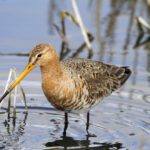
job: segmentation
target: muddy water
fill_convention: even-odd
[[[13,108],[11,108],[11,112],[9,116],[6,110],[7,106],[7,97],[0,112],[0,149],[63,149],[89,149],[93,150],[108,149],[150,150],[150,86],[150,55],[149,42],[136,46],[135,45],[138,35],[135,20],[135,16],[141,15],[148,21],[149,9],[146,1],[139,1],[133,0],[129,1],[117,0],[100,0],[95,0],[91,1],[83,0],[77,1],[84,23],[89,31],[93,34],[94,38],[92,45],[94,50],[91,59],[103,61],[109,63],[120,65],[130,66],[133,71],[133,75],[122,88],[108,97],[91,111],[91,122],[89,130],[92,136],[86,136],[85,115],[81,116],[69,114],[69,125],[66,136],[62,135],[64,125],[63,121],[64,117],[62,112],[55,109],[48,103],[42,92],[40,84],[40,72],[38,68],[33,71],[22,83],[27,99],[28,113],[26,113],[22,99],[18,92],[17,99],[17,118],[13,119]],[[1,20],[0,35],[0,52],[7,54],[10,53],[15,55],[0,55],[0,93],[2,93],[7,79],[10,68],[16,67],[18,74],[22,71],[28,60],[27,56],[15,56],[16,53],[28,53],[31,48],[37,43],[46,42],[52,43],[60,54],[62,41],[52,24],[54,23],[61,27],[59,14],[61,10],[72,11],[72,6],[70,1],[65,0],[61,2],[57,0],[45,1],[39,0],[27,1],[23,0],[5,1],[0,0],[0,16]],[[88,58],[88,50],[84,49],[77,54],[76,51],[84,41],[79,29],[71,22],[66,19],[66,31],[67,37],[71,51],[65,57],[67,58],[73,56]],[[144,35],[141,43],[147,40],[148,35]]]

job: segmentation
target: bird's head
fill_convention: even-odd
[[[21,80],[23,80],[26,75],[33,70],[36,66],[40,66],[41,67],[47,65],[47,64],[52,62],[53,61],[55,60],[53,59],[58,59],[57,56],[55,49],[50,45],[48,44],[40,44],[36,46],[31,50],[29,57],[29,60],[27,65],[24,70],[18,77],[10,86],[3,95],[0,99],[0,104],[1,102],[10,92],[11,91],[19,84]]]
[[[48,44],[40,44],[36,46],[31,50],[29,57],[29,61],[28,64],[36,66],[43,66],[47,65],[47,64],[52,62],[53,60],[54,62],[53,58],[54,60],[57,56],[55,49],[50,45]]]

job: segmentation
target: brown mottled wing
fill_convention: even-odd
[[[108,95],[113,91],[114,91],[124,84],[125,82],[129,77],[131,73],[131,70],[126,67],[119,67],[112,65],[105,64],[101,62],[84,59],[70,59],[62,61],[63,65],[67,67],[77,74],[78,74],[83,78],[86,80],[91,98],[98,98],[103,97]]]

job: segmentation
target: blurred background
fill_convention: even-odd
[[[89,57],[89,52],[88,48],[84,47],[80,49],[84,42],[80,28],[75,25],[75,23],[66,18],[65,21],[65,27],[67,43],[67,53],[64,55],[62,48],[64,40],[58,32],[56,27],[62,29],[61,12],[66,11],[75,16],[71,0],[31,0],[0,0],[0,89],[1,94],[4,89],[10,68],[15,67],[18,73],[22,71],[28,60],[28,53],[36,44],[43,43],[51,43],[56,49],[61,58],[79,57],[84,58],[88,58],[111,64],[129,66],[133,70],[133,74],[123,88],[113,94],[95,108],[92,111],[91,119],[93,119],[90,128],[92,133],[96,135],[95,137],[86,137],[85,129],[85,125],[81,118],[77,116],[70,116],[70,121],[67,138],[62,137],[63,121],[63,113],[56,111],[46,100],[42,92],[40,85],[40,72],[38,68],[29,75],[22,83],[24,89],[27,97],[27,103],[30,109],[27,116],[24,115],[24,108],[19,96],[17,102],[17,116],[15,126],[12,122],[7,120],[7,114],[4,109],[0,115],[0,119],[3,124],[0,123],[0,148],[19,148],[34,149],[50,148],[59,146],[65,149],[74,148],[100,149],[104,148],[111,149],[137,149],[150,150],[150,43],[149,41],[150,37],[148,33],[144,34],[139,41],[139,33],[136,22],[136,17],[139,16],[146,20],[149,24],[150,6],[150,0],[76,0],[82,20],[85,26],[87,31],[91,33],[93,40],[91,41],[92,49],[92,53]],[[7,106],[7,99],[4,105]]]

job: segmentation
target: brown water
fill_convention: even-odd
[[[140,15],[148,21],[150,9],[145,1],[135,0],[125,1],[127,0],[76,0],[85,25],[94,37],[94,41],[92,42],[93,52],[91,59],[98,60],[113,64],[120,65],[130,66],[134,73],[123,88],[108,97],[91,111],[91,123],[89,131],[95,136],[90,137],[86,135],[85,117],[81,117],[77,115],[69,114],[69,126],[67,132],[67,136],[62,136],[64,125],[64,120],[63,112],[58,111],[49,104],[43,94],[40,85],[40,73],[38,68],[31,73],[22,83],[24,89],[26,94],[28,107],[28,113],[25,113],[24,105],[18,93],[17,100],[17,119],[13,118],[12,112],[8,118],[7,107],[7,97],[5,100],[3,107],[0,111],[0,149],[23,149],[27,150],[38,149],[81,149],[100,150],[108,149],[113,150],[117,149],[142,150],[150,150],[150,53],[148,35],[146,35],[141,39],[142,43],[147,40],[142,46],[134,47],[138,37],[138,33],[135,21],[135,17]],[[0,33],[0,52],[7,54],[10,53],[15,55],[0,55],[0,93],[2,93],[7,79],[10,68],[16,67],[18,74],[22,71],[28,60],[27,56],[16,56],[15,53],[28,53],[32,47],[39,43],[44,42],[53,43],[59,54],[61,51],[62,40],[53,26],[54,23],[61,28],[60,18],[59,14],[61,10],[66,10],[73,13],[73,9],[70,1],[65,0],[61,1],[57,0],[34,0],[30,1],[22,0],[16,0],[12,1],[8,0],[0,0],[0,16],[1,20]],[[73,23],[66,19],[66,33],[70,51],[67,53],[66,58],[74,56],[88,58],[88,48],[77,52],[77,50],[84,41],[80,30]],[[10,111],[13,112],[13,107]]]

